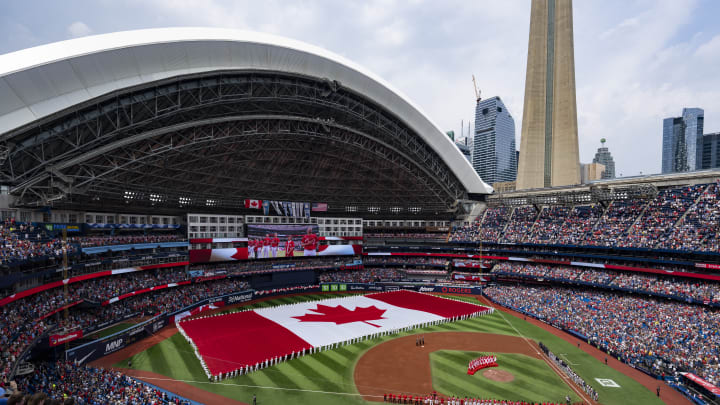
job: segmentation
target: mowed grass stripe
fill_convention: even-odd
[[[283,373],[272,370],[274,368],[269,368],[267,369],[263,369],[253,373],[253,376],[256,381],[258,385],[263,385],[281,387],[300,389],[300,385],[296,384],[290,377]]]
[[[385,336],[341,347],[342,354],[331,350],[300,358],[295,366],[285,363],[266,369],[267,375],[258,373],[237,377],[224,384],[209,385],[196,382],[197,387],[249,403],[254,392],[258,394],[259,403],[312,403],[316,405],[333,405],[338,403],[365,404],[355,396],[339,396],[322,393],[274,390],[242,387],[230,384],[257,385],[256,377],[262,376],[263,385],[280,388],[285,384],[297,386],[304,390],[313,390],[320,386],[328,386],[320,391],[340,391],[348,393],[356,393],[353,376],[354,366],[361,355],[371,347],[386,341],[410,334],[423,334],[434,332],[467,331],[518,336],[513,326],[523,335],[536,341],[542,341],[555,353],[565,353],[574,362],[580,363],[572,368],[600,392],[600,402],[607,405],[619,405],[629,403],[638,403],[658,405],[663,404],[654,394],[635,381],[608,367],[573,345],[536,326],[517,318],[497,311],[491,315],[417,329],[391,336]],[[191,348],[181,335],[177,334],[150,349],[133,357],[133,368],[148,370],[177,379],[205,382],[207,378]],[[241,310],[334,298],[358,294],[345,293],[341,294],[315,294],[281,297],[237,308]],[[527,378],[541,380],[536,384],[519,384],[516,390],[530,390],[533,385],[538,392],[552,392],[544,378],[538,378],[536,367],[520,362],[521,367],[527,368]],[[595,383],[594,377],[614,379],[622,388],[604,388]],[[326,379],[318,381],[316,375],[301,376],[297,368],[309,367]],[[499,399],[508,391],[504,385],[492,388],[496,395],[490,396]],[[291,382],[278,378],[270,379],[270,371],[284,373]],[[440,379],[447,380],[454,386],[465,386],[456,382],[454,376],[444,375]],[[460,373],[466,376],[467,362],[460,362]],[[462,301],[479,304],[475,297],[465,297]],[[117,363],[117,367],[127,367],[127,359]],[[161,351],[157,347],[176,346]],[[561,398],[552,397],[554,401],[564,400],[564,393]],[[330,384],[323,381],[331,381],[336,388],[332,390]],[[505,364],[516,366],[514,362],[505,361]],[[471,380],[471,385],[477,385],[477,380]],[[451,362],[455,357],[445,359]]]
[[[312,356],[301,359],[303,361],[293,361],[287,362],[288,367],[293,370],[289,371],[294,375],[301,376],[318,390],[329,391],[335,391],[339,392],[344,390],[340,386],[327,378],[312,366],[319,365],[320,364],[312,360]]]
[[[326,351],[314,356],[314,359],[325,367],[331,370],[339,375],[342,375],[346,369],[346,363],[344,360],[338,361],[335,357],[328,355],[333,351]]]
[[[482,353],[476,352],[450,351],[440,351],[431,354],[433,373],[433,380],[436,389],[450,395],[487,397],[489,392],[493,393],[492,397],[513,400],[536,401],[554,401],[560,403],[564,400],[564,396],[572,393],[570,387],[566,386],[552,370],[540,360],[517,354],[497,354],[499,364],[501,369],[510,371],[515,377],[514,381],[506,383],[496,382],[483,377],[481,371],[474,376],[466,375],[467,365],[470,359],[478,357]],[[570,395],[575,401],[580,399],[576,396]]]

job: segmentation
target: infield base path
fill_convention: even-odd
[[[433,391],[429,353],[440,350],[452,350],[515,353],[519,353],[538,359],[543,359],[538,353],[539,349],[534,342],[530,345],[521,337],[471,332],[433,332],[424,334],[426,346],[418,348],[415,344],[417,335],[411,335],[391,340],[374,346],[359,359],[354,371],[354,381],[359,392],[367,401],[376,401],[386,393],[403,393],[415,395],[426,395]]]

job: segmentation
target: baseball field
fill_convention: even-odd
[[[97,365],[118,367],[153,384],[192,394],[192,399],[207,403],[251,403],[255,394],[259,404],[299,403],[322,404],[382,402],[384,393],[424,395],[434,390],[441,394],[482,398],[564,403],[566,394],[575,402],[590,402],[585,393],[561,374],[537,349],[537,342],[541,342],[571,366],[576,373],[595,388],[599,395],[599,403],[612,405],[630,403],[663,404],[653,391],[627,375],[607,365],[576,345],[530,322],[501,311],[496,311],[490,315],[415,329],[407,332],[370,339],[294,359],[245,375],[210,383],[192,347],[183,336],[171,329],[148,343],[134,346],[95,362]],[[278,298],[220,311],[225,312],[241,309],[260,308],[326,299],[326,295],[314,294]],[[468,362],[473,358],[489,352],[497,356],[499,366],[471,376],[466,374]],[[426,338],[424,348],[415,344],[418,336]],[[476,297],[453,297],[477,304]]]

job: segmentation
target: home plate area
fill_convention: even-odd
[[[251,372],[302,355],[330,349],[369,338],[397,333],[415,328],[474,317],[491,313],[494,309],[483,306],[411,291],[398,291],[334,298],[204,317],[182,321],[177,324],[179,330],[192,346],[210,380],[217,380]]]

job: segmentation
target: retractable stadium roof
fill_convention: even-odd
[[[416,210],[453,211],[461,200],[492,192],[492,188],[483,182],[447,136],[408,99],[377,76],[338,55],[301,42],[265,34],[223,29],[193,28],[172,28],[122,32],[74,39],[0,55],[0,183],[8,185],[19,206],[127,203],[160,207],[182,204],[232,208],[245,198],[325,202],[342,211],[385,210],[399,212]]]

